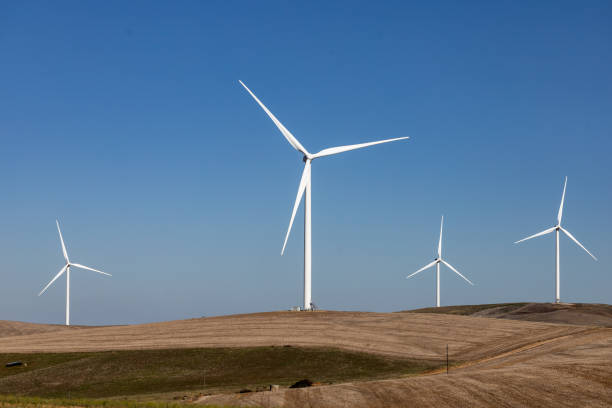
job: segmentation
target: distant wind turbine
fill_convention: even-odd
[[[407,275],[407,279],[435,265],[436,267],[436,307],[440,307],[440,263],[442,263],[465,280],[471,285],[475,285],[471,281],[464,276],[456,269],[451,265],[442,259],[442,245],[443,225],[443,221],[444,217],[442,216],[441,222],[439,243],[438,248],[437,256],[434,261],[413,273],[408,276]]]
[[[556,288],[555,304],[560,302],[560,259],[559,236],[559,231],[563,232],[573,241],[591,256],[597,262],[597,258],[590,252],[568,231],[561,226],[561,224],[567,181],[567,177],[566,175],[560,207],[558,212],[557,225],[553,227],[538,233],[515,242],[515,244],[537,237],[548,234],[554,231],[556,234]]]
[[[400,140],[407,139],[410,137],[402,137],[366,143],[336,147],[324,149],[317,153],[313,154],[309,153],[300,143],[285,127],[267,108],[243,82],[239,81],[242,86],[244,87],[271,119],[289,143],[294,148],[303,154],[303,160],[305,164],[301,178],[288,229],[280,255],[283,255],[296,213],[298,207],[305,192],[304,229],[304,310],[310,310],[312,306],[311,297],[311,163],[314,159],[370,146]]]
[[[59,278],[66,271],[66,280],[67,284],[66,287],[66,326],[70,325],[70,268],[75,267],[92,271],[102,274],[106,275],[111,276],[110,274],[79,264],[71,262],[69,260],[66,248],[63,239],[58,220],[56,220],[57,227],[60,239],[63,254],[66,264],[59,272],[44,288],[38,295],[39,296],[43,294],[50,286],[53,282]]]

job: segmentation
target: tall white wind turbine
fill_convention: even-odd
[[[441,263],[445,265],[450,269],[457,274],[471,285],[475,285],[451,265],[442,259],[442,245],[443,225],[443,221],[444,217],[442,215],[440,230],[440,235],[437,256],[434,261],[413,273],[408,276],[407,275],[407,279],[431,267],[436,266],[436,307],[440,307],[440,265]]]
[[[410,137],[402,137],[383,140],[359,144],[335,147],[324,149],[317,153],[313,154],[309,153],[300,143],[268,109],[242,81],[238,81],[242,85],[271,119],[289,143],[294,148],[303,154],[304,168],[301,178],[289,225],[280,255],[283,255],[296,213],[300,202],[304,195],[305,206],[304,215],[304,310],[310,310],[312,306],[311,295],[311,163],[314,159],[370,146],[400,140],[407,139]]]
[[[562,197],[557,219],[557,225],[553,227],[520,240],[515,242],[515,244],[537,237],[548,234],[554,231],[556,235],[556,282],[555,303],[560,303],[560,262],[559,233],[561,230],[565,234],[580,247],[585,251],[597,262],[597,258],[590,252],[568,231],[561,226],[561,224],[567,181],[567,176],[566,176],[563,190]]]
[[[66,326],[70,325],[70,268],[73,267],[89,270],[95,272],[106,275],[111,276],[110,274],[76,263],[70,262],[65,245],[63,239],[58,220],[56,220],[57,227],[60,239],[63,254],[66,264],[59,272],[43,289],[38,295],[39,296],[43,294],[51,285],[54,281],[58,279],[66,271]]]

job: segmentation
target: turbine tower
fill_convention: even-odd
[[[296,213],[303,195],[304,197],[304,306],[304,310],[310,310],[312,306],[311,295],[311,188],[311,163],[314,159],[370,146],[400,140],[407,139],[410,137],[402,137],[366,143],[335,147],[324,149],[317,153],[313,154],[309,153],[291,133],[285,127],[267,108],[243,82],[239,81],[242,85],[271,119],[289,143],[294,148],[303,154],[304,168],[301,178],[289,225],[281,252],[281,256],[283,255]]]
[[[538,233],[515,242],[515,244],[537,237],[548,234],[554,231],[556,236],[556,282],[555,303],[560,303],[560,254],[559,241],[560,231],[564,232],[567,236],[591,256],[597,262],[597,258],[590,252],[568,231],[561,226],[561,224],[567,181],[567,176],[566,176],[563,190],[562,197],[557,219],[557,225],[553,227]]]
[[[59,272],[44,288],[38,295],[39,296],[43,294],[50,286],[53,282],[59,278],[66,271],[66,325],[69,326],[70,324],[70,268],[73,267],[89,270],[95,272],[106,275],[111,276],[110,274],[76,263],[70,262],[65,245],[63,239],[58,220],[56,220],[57,227],[60,239],[63,254],[66,264]]]
[[[440,265],[441,263],[445,265],[465,280],[471,285],[475,285],[471,281],[464,276],[456,269],[451,265],[442,259],[442,246],[443,224],[444,217],[442,215],[440,230],[440,235],[437,256],[434,261],[413,273],[408,276],[407,275],[407,279],[435,265],[436,267],[436,307],[440,307]]]

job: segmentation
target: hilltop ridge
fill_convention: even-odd
[[[612,327],[612,305],[602,304],[580,303],[515,303],[468,305],[435,307],[404,311],[411,313],[431,313],[496,318],[526,321],[591,326]]]

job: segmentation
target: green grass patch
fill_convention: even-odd
[[[151,394],[160,394],[183,391],[218,392],[236,392],[243,388],[255,389],[259,386],[274,384],[287,386],[301,379],[307,378],[315,382],[328,383],[402,376],[424,372],[440,366],[440,362],[397,359],[364,353],[343,351],[335,349],[286,347],[255,347],[251,348],[219,348],[117,351],[82,353],[56,353],[0,354],[0,393],[27,396],[70,398],[103,398]],[[22,360],[27,366],[6,368],[4,363]]]
[[[173,403],[139,402],[134,401],[102,400],[75,399],[59,398],[50,398],[28,397],[9,395],[0,395],[0,407],[14,407],[25,408],[46,407],[97,408],[101,407],[110,408],[185,408],[185,404]],[[198,407],[205,408],[232,408],[230,407],[222,407],[210,405],[198,405]]]

